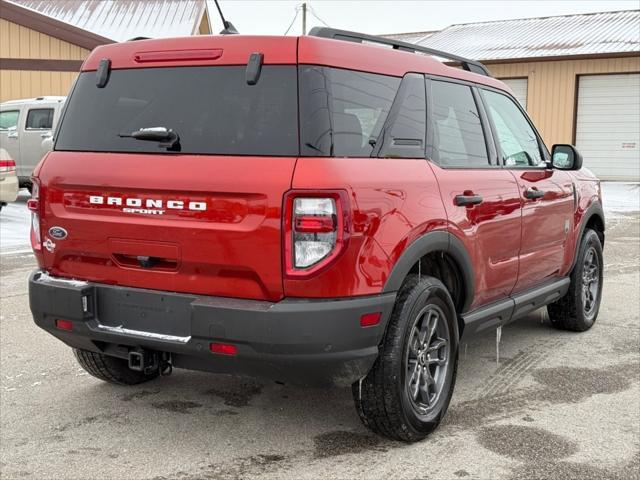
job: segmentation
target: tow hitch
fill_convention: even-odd
[[[164,352],[159,353],[140,349],[129,351],[128,361],[128,365],[131,370],[143,372],[148,375],[158,371],[162,376],[170,375],[172,371],[171,354]]]

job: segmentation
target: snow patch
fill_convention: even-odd
[[[603,207],[606,213],[615,212],[636,212],[640,211],[640,183],[605,182],[602,182]]]

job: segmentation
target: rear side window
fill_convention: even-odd
[[[50,130],[53,126],[53,119],[54,109],[31,109],[28,111],[25,129],[45,129]]]
[[[299,76],[301,132],[301,154],[307,156],[364,157],[370,157],[373,153],[402,79],[388,76],[326,67],[301,65]]]
[[[17,127],[18,120],[19,114],[19,110],[9,110],[0,112],[0,129],[5,130],[15,128]]]
[[[433,161],[444,167],[485,167],[489,165],[487,150],[483,129],[477,107],[470,87],[465,85],[439,81],[431,81],[433,130],[433,143],[431,155]]]
[[[80,74],[58,132],[55,149],[77,151],[167,153],[167,148],[157,141],[138,140],[126,136],[142,128],[164,127],[172,130],[179,135],[180,153],[236,155],[298,156],[297,73],[296,66],[274,66],[264,65],[258,84],[248,85],[245,78],[246,66],[189,67],[113,70],[105,88],[96,88],[95,71]]]

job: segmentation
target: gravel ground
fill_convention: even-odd
[[[451,407],[441,428],[427,440],[413,445],[391,442],[368,433],[357,418],[348,389],[308,390],[248,379],[177,370],[172,375],[141,386],[119,387],[102,383],[82,372],[69,349],[34,325],[29,314],[26,278],[35,265],[31,254],[17,253],[0,255],[0,475],[2,479],[36,478],[41,479],[154,479],[309,478],[505,479],[528,478],[571,479],[640,479],[640,215],[626,212],[610,215],[605,250],[606,274],[603,304],[597,324],[589,332],[578,334],[557,331],[550,327],[543,310],[503,329],[499,365],[495,355],[495,337],[486,334],[462,347],[457,385]]]

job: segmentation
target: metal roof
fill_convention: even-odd
[[[10,0],[11,2],[44,15],[94,33],[115,41],[125,41],[135,37],[146,37],[159,38],[164,37],[187,36],[197,33],[202,18],[206,10],[206,0],[111,0],[107,1],[97,0]]]
[[[391,39],[398,40],[410,43],[419,44],[423,40],[429,37],[438,32],[439,31],[425,31],[421,32],[413,32],[393,34],[384,34],[379,36]]]
[[[482,61],[495,60],[574,56],[640,52],[640,10],[622,11],[497,21],[452,25],[416,43],[420,45],[453,53],[457,55]]]

